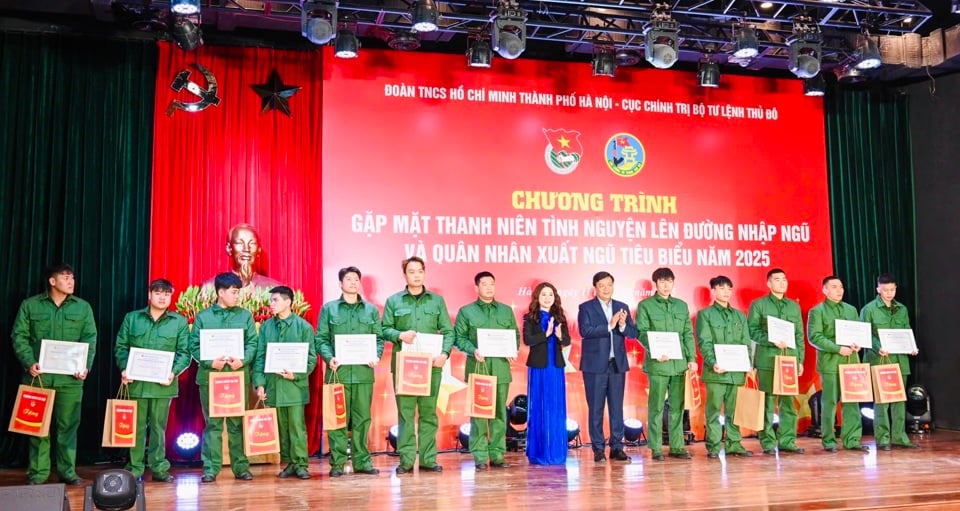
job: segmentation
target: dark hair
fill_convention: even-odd
[[[655,283],[661,280],[675,280],[675,276],[670,268],[658,268],[653,272],[652,277],[652,281]]]
[[[614,281],[613,275],[606,271],[601,271],[594,274],[592,278],[592,285],[595,287],[599,281],[609,278]]]
[[[280,285],[282,286],[277,286],[270,289],[269,294],[280,294],[288,299],[292,302],[294,299],[294,294],[293,290],[289,287]]]
[[[233,288],[241,289],[243,285],[242,281],[239,276],[231,272],[225,272],[217,275],[214,280],[215,291],[218,291]]]
[[[408,265],[414,262],[420,263],[421,267],[425,270],[426,264],[425,266],[425,261],[421,258],[416,256],[412,256],[402,261],[402,269],[404,273]]]
[[[154,280],[149,284],[148,288],[150,292],[167,292],[171,293],[174,291],[174,287],[170,281],[163,278],[159,278]]]
[[[351,273],[355,273],[357,275],[358,279],[362,279],[362,273],[357,267],[353,266],[350,266],[342,268],[338,271],[338,281],[342,282],[347,274]]]
[[[841,280],[841,284],[842,284],[842,280],[838,277],[834,275],[830,275],[828,276],[823,278],[822,281],[822,286],[825,287],[828,283],[829,281],[834,280]]]
[[[552,290],[556,299],[549,310],[550,315],[555,318],[555,325],[560,324],[566,324],[566,319],[562,307],[560,295],[554,285],[548,282],[542,282],[534,288],[530,305],[526,316],[531,319],[539,321],[539,313],[540,309],[539,300],[539,296],[544,288],[548,288]]]
[[[481,271],[475,275],[474,280],[475,285],[479,285],[481,279],[488,277],[489,277],[495,281],[495,277],[491,272],[487,271]]]
[[[733,284],[731,279],[723,275],[719,275],[710,279],[709,284],[710,288],[714,289],[720,286],[726,285],[732,288]]]
[[[779,268],[774,268],[770,270],[767,273],[766,277],[768,281],[775,275],[779,273],[782,274],[786,275],[785,271],[783,269]]]
[[[43,275],[45,285],[49,287],[48,279],[53,278],[57,275],[66,273],[69,274],[74,274],[74,270],[72,266],[64,262],[56,262],[58,263],[53,263],[44,268]]]
[[[896,285],[897,283],[896,277],[891,273],[881,273],[877,278],[877,285],[880,286],[886,284],[892,284]]]

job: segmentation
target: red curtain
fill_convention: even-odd
[[[258,272],[302,291],[312,307],[306,318],[314,324],[321,304],[321,160],[322,54],[319,50],[297,51],[260,48],[204,46],[193,52],[184,52],[170,43],[159,43],[158,77],[155,108],[153,190],[151,218],[150,278],[168,277],[180,291],[231,268],[225,248],[228,228],[240,222],[252,224],[258,231],[263,249]],[[180,397],[173,402],[167,434],[170,449],[181,432],[201,433],[203,425],[194,368],[180,376]],[[209,70],[216,80],[220,104],[195,112],[168,109],[175,99],[187,103],[201,100],[185,88],[176,92],[172,85],[179,72],[190,70],[189,80],[206,91],[210,85],[195,63]],[[267,84],[274,69],[286,87],[301,87],[289,100],[290,117],[276,109],[262,112],[262,98],[250,86]],[[319,448],[319,369],[313,377],[312,400],[306,411],[310,453]]]

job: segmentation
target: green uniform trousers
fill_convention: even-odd
[[[171,398],[165,397],[163,398],[134,398],[137,404],[136,444],[129,452],[129,460],[125,468],[137,477],[142,476],[145,470],[146,460],[156,477],[168,474],[171,464],[166,458],[165,433],[171,400]],[[148,460],[145,459],[145,448],[148,428],[150,433]]]
[[[436,409],[439,389],[442,377],[440,370],[432,372],[430,396],[412,396],[396,395],[396,401],[398,412],[398,427],[397,450],[400,456],[400,466],[410,469],[416,461],[418,452],[420,453],[420,466],[431,467],[436,465],[437,451],[436,435],[438,428],[438,417]],[[416,415],[419,411],[419,419],[415,425]]]
[[[738,386],[734,384],[717,383],[707,382],[706,387],[707,396],[705,413],[706,423],[706,447],[708,452],[719,453],[722,443],[726,453],[731,454],[746,451],[741,442],[741,435],[739,427],[733,424],[735,413]],[[724,412],[726,431],[726,439],[723,443],[723,427],[720,422],[720,416],[721,406]]]
[[[82,386],[57,387],[51,419],[51,432],[56,434],[56,444],[55,454],[56,466],[59,477],[63,480],[77,479],[76,466],[77,434],[81,417],[81,405],[83,390]],[[51,436],[41,438],[31,436],[28,442],[29,459],[27,473],[29,480],[37,482],[44,482],[49,478],[51,470]]]
[[[307,435],[305,422],[304,405],[296,405],[276,407],[281,455],[281,461],[300,469],[308,469]]]
[[[490,461],[497,463],[503,462],[506,451],[506,401],[510,383],[498,383],[497,388],[497,393],[495,401],[495,419],[482,419],[471,417],[470,421],[471,427],[469,439],[469,447],[474,459],[475,463],[480,464]]]
[[[764,427],[758,434],[761,446],[764,451],[770,451],[778,448],[796,450],[797,426],[798,416],[793,396],[781,396],[772,394],[774,372],[771,370],[757,369],[759,389],[765,392]],[[775,411],[779,416],[779,424],[778,431],[774,432],[773,424]]]
[[[835,431],[836,414],[837,404],[839,400],[839,373],[821,373],[822,389],[822,444],[824,448],[837,448],[837,441]],[[841,408],[842,417],[841,438],[843,447],[847,449],[858,448],[861,444],[862,427],[860,413],[859,403],[842,403]]]
[[[663,412],[665,402],[669,399],[668,435],[670,452],[679,453],[684,451],[683,422],[685,383],[685,378],[683,374],[672,376],[648,375],[649,386],[648,403],[648,445],[654,456],[662,454]]]
[[[354,471],[373,468],[368,446],[368,435],[371,422],[371,409],[374,383],[344,383],[344,394],[351,439],[351,458]],[[346,428],[328,431],[328,440],[330,445],[331,455],[330,463],[332,468],[343,468],[347,460],[348,442]]]
[[[884,404],[874,403],[874,437],[878,446],[891,444],[891,435],[892,437],[892,443],[898,445],[907,445],[911,443],[909,438],[906,433],[905,421],[906,421],[905,407],[906,403],[901,401],[893,403]],[[904,389],[906,387],[906,376],[903,376]]]
[[[249,472],[249,461],[244,453],[242,429],[243,417],[209,418],[209,385],[200,385],[199,389],[202,409],[206,423],[204,429],[201,450],[201,458],[203,465],[203,475],[217,476],[222,468],[222,436],[225,423],[228,439],[228,446],[232,472],[236,476]]]

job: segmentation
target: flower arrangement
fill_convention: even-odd
[[[189,324],[193,323],[197,313],[213,305],[216,301],[217,297],[214,287],[210,285],[190,286],[179,295],[176,304],[176,311],[187,318]],[[271,316],[269,305],[270,294],[268,288],[258,287],[249,287],[240,289],[240,298],[238,306],[247,310],[253,315],[255,322],[259,324]],[[296,289],[292,306],[293,313],[303,317],[310,308],[310,304],[305,301],[302,291]]]

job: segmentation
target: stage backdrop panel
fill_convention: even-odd
[[[724,273],[736,283],[734,305],[745,311],[750,301],[766,293],[765,274],[770,267],[785,267],[791,282],[788,294],[806,310],[821,299],[820,279],[831,272],[831,242],[827,196],[822,101],[803,96],[801,81],[724,75],[720,89],[698,88],[693,73],[639,68],[619,69],[615,79],[591,76],[589,64],[495,59],[492,70],[467,69],[463,56],[364,50],[356,60],[325,59],[323,103],[323,301],[338,298],[337,268],[356,264],[364,273],[364,298],[379,305],[404,286],[400,265],[402,258],[416,254],[427,260],[427,287],[444,295],[451,313],[476,298],[472,278],[480,270],[490,270],[497,276],[497,298],[523,315],[535,284],[546,279],[557,286],[574,333],[578,303],[592,297],[591,275],[600,270],[611,271],[617,279],[615,297],[632,305],[654,292],[650,276],[656,267],[670,266],[677,275],[675,295],[691,304],[691,313],[710,304],[708,278]],[[442,388],[440,448],[453,447],[458,426],[464,422],[463,355],[458,353]],[[387,430],[397,420],[387,352],[378,368],[371,439],[373,449],[386,449]],[[624,415],[646,421],[647,380],[639,367],[643,353],[634,340],[628,348],[636,368],[629,373]],[[581,375],[567,372],[568,415],[585,426],[586,409]],[[508,398],[526,392],[526,349],[522,349]],[[807,396],[816,390],[814,353],[809,352],[801,389]],[[578,366],[579,339],[575,339],[569,361]]]

